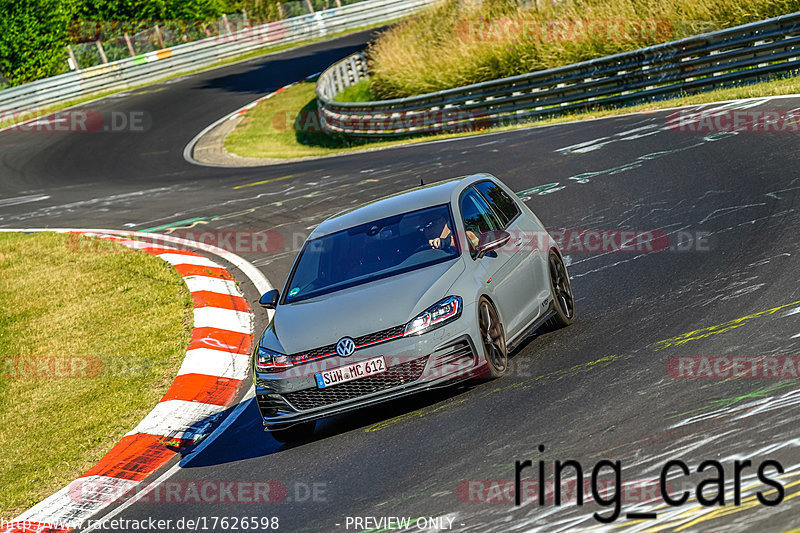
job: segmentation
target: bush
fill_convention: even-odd
[[[11,86],[58,74],[66,70],[67,66],[64,48],[68,43],[68,26],[75,12],[75,4],[61,0],[0,0],[0,71]]]

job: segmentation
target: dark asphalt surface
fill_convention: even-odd
[[[670,235],[671,248],[660,253],[567,251],[578,315],[573,327],[534,338],[514,354],[510,374],[498,381],[444,390],[324,421],[314,442],[282,447],[262,430],[254,403],[174,481],[278,481],[287,487],[288,497],[271,505],[247,503],[141,503],[122,511],[120,519],[278,516],[281,531],[356,531],[346,517],[446,517],[453,531],[486,532],[583,530],[603,526],[592,517],[597,505],[515,505],[502,495],[487,494],[491,480],[514,480],[514,460],[544,460],[550,474],[554,460],[579,460],[588,475],[601,458],[622,462],[622,481],[653,486],[665,461],[680,458],[694,471],[704,459],[722,463],[727,507],[702,507],[694,499],[675,509],[626,494],[616,530],[783,531],[800,526],[799,382],[791,379],[678,379],[667,374],[667,361],[676,356],[800,356],[799,133],[708,134],[667,129],[667,111],[504,133],[261,168],[222,169],[193,166],[182,159],[183,146],[203,127],[254,98],[319,70],[365,43],[364,33],[148,87],[84,106],[103,112],[144,112],[150,119],[149,131],[137,133],[0,133],[0,227],[93,227],[140,230],[172,223],[168,231],[185,236],[203,232],[268,231],[275,252],[235,249],[280,287],[300,243],[311,228],[335,211],[419,184],[477,171],[490,171],[518,191],[556,182],[545,194],[533,192],[526,201],[548,227],[582,230],[660,230]],[[755,465],[772,458],[783,464],[786,500],[776,507],[761,506],[752,496],[769,488],[755,478],[756,467],[743,471],[743,505],[733,506],[734,461],[750,458]],[[788,98],[748,103],[756,109],[793,109],[798,100]],[[708,472],[671,482],[675,490],[717,474]],[[631,511],[656,511],[657,519],[635,520],[624,516]]]

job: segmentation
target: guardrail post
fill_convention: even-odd
[[[104,64],[108,64],[108,60],[101,43],[98,39],[95,43],[100,55],[101,59]]]
[[[351,57],[349,63],[352,74],[352,79],[353,77],[354,84],[359,82],[360,80],[360,73],[358,68],[357,67],[356,61],[355,57]]]
[[[159,25],[155,25],[154,28],[157,39],[158,42],[161,49],[164,49],[165,47],[164,41],[161,34],[159,27]]]
[[[135,52],[129,35],[126,31],[126,33],[124,33],[124,38],[126,42],[127,47],[131,57],[135,57]]]
[[[227,17],[226,14],[222,14],[223,23],[224,23],[227,32],[230,36],[233,33]]]
[[[69,60],[69,63],[71,70],[79,70],[80,68],[74,53],[70,44],[66,46]]]

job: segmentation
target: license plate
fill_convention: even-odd
[[[346,366],[315,374],[315,378],[317,383],[318,388],[323,388],[341,383],[368,376],[379,374],[386,371],[385,361],[383,357],[378,357],[362,361]]]

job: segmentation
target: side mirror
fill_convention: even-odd
[[[499,230],[480,233],[477,249],[477,258],[479,259],[491,252],[502,247],[509,241],[511,237],[509,233],[503,230]]]
[[[277,305],[279,298],[279,291],[276,289],[272,289],[262,295],[258,303],[263,307],[267,309],[274,309]]]

